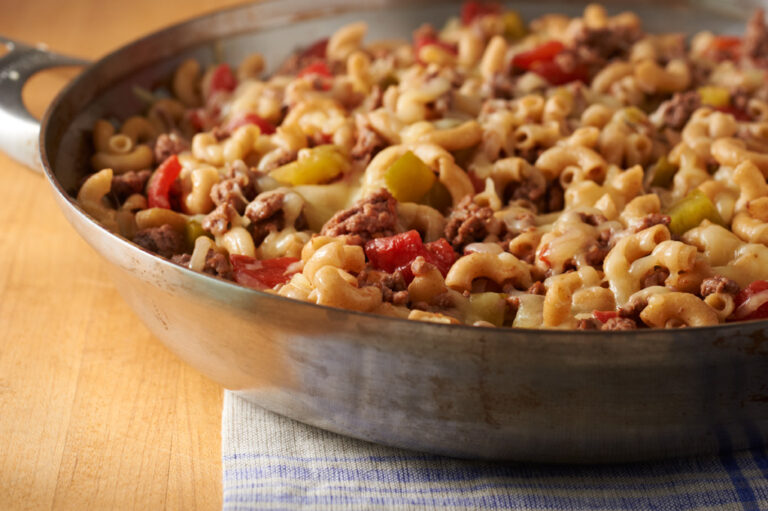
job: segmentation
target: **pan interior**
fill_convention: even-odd
[[[253,52],[263,53],[268,64],[268,73],[296,49],[328,35],[346,23],[364,19],[369,25],[368,39],[409,38],[412,31],[425,21],[441,27],[447,18],[459,14],[459,2],[423,2],[413,6],[401,1],[375,2],[362,9],[357,2],[346,0],[331,2],[318,10],[311,0],[285,2],[268,2],[219,12],[178,25],[139,40],[109,55],[84,72],[54,102],[44,123],[43,158],[52,165],[52,174],[62,190],[72,198],[85,175],[91,172],[89,158],[92,153],[91,129],[96,119],[103,118],[121,121],[146,109],[148,105],[135,92],[136,88],[167,91],[169,79],[176,67],[187,58],[197,59],[204,66],[219,62],[227,62],[234,65]],[[705,2],[648,2],[608,1],[605,6],[613,14],[627,9],[637,12],[648,31],[682,32],[692,34],[700,29],[724,33],[740,33],[743,29],[743,18],[750,13],[748,7],[729,11],[729,5]],[[513,7],[529,20],[543,14],[556,12],[575,16],[582,11],[584,3],[548,1],[516,1]]]

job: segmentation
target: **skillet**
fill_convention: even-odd
[[[445,325],[395,319],[300,302],[246,288],[185,269],[156,256],[102,228],[76,205],[73,196],[88,167],[91,125],[97,117],[129,117],[144,106],[132,91],[135,84],[151,90],[165,81],[179,63],[190,56],[206,64],[220,59],[234,64],[256,49],[274,66],[297,47],[329,34],[341,25],[361,18],[369,22],[371,39],[395,35],[406,36],[424,20],[439,23],[459,10],[456,4],[378,0],[361,6],[353,0],[333,0],[320,7],[312,0],[275,0],[213,13],[141,38],[92,64],[56,97],[40,125],[22,108],[19,91],[27,78],[44,67],[75,64],[79,61],[18,43],[0,61],[0,148],[27,165],[41,167],[63,213],[85,240],[111,264],[116,287],[147,327],[178,356],[215,381],[271,411],[335,432],[383,444],[458,457],[568,463],[633,461],[762,446],[768,436],[768,346],[765,320],[703,328],[609,332],[519,330]],[[741,32],[748,7],[734,15],[684,2],[636,4],[611,2],[608,10],[633,9],[651,30]],[[576,2],[516,2],[514,7],[527,19],[546,12],[579,13],[584,7]]]

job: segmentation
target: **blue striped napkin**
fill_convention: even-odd
[[[587,467],[465,461],[384,447],[326,432],[271,413],[250,403],[230,392],[226,392],[222,419],[223,508],[228,511],[273,509],[354,510],[382,509],[413,510],[432,509],[601,510],[768,510],[768,454],[764,451],[746,451],[715,457],[688,458],[661,462]]]

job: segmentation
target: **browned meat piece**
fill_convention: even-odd
[[[726,293],[734,295],[738,293],[740,289],[738,284],[732,280],[722,276],[716,276],[705,279],[701,284],[700,293],[703,298],[714,293]]]
[[[681,93],[677,93],[669,100],[664,102],[658,107],[657,112],[661,112],[665,126],[669,127],[675,130],[681,131],[691,116],[701,105],[701,101],[699,93],[695,90]]]
[[[647,298],[634,298],[629,300],[625,306],[619,309],[618,313],[619,317],[633,319],[637,323],[641,323],[640,314],[647,305]]]
[[[280,75],[294,75],[308,66],[320,62],[326,62],[325,58],[327,39],[323,39],[316,42],[311,46],[297,50],[288,58],[283,62],[275,74]]]
[[[649,271],[647,275],[643,278],[641,283],[643,288],[653,286],[663,286],[670,273],[665,267],[656,266],[651,270]]]
[[[642,32],[635,27],[617,26],[608,28],[592,29],[585,27],[574,36],[574,46],[565,49],[555,57],[555,61],[562,70],[569,71],[580,69],[586,69],[589,75],[593,76],[609,62],[614,59],[626,59],[633,44],[643,36]]]
[[[336,213],[323,227],[321,231],[321,235],[334,236],[349,235],[349,243],[361,245],[373,238],[390,236],[394,235],[397,221],[396,200],[387,190],[383,189],[365,199],[358,201],[353,207]]]
[[[608,28],[592,29],[586,27],[577,34],[574,39],[577,54],[581,60],[590,63],[594,61],[601,63],[617,58],[626,58],[633,44],[643,36],[642,32],[636,27],[618,26]]]
[[[670,216],[658,213],[653,213],[645,216],[640,222],[640,223],[633,227],[634,232],[639,232],[646,229],[660,224],[668,226],[670,222]]]
[[[211,189],[210,196],[215,205],[220,206],[225,203],[230,204],[237,212],[242,214],[247,204],[247,200],[241,187],[238,179],[234,178],[227,178],[213,185]]]
[[[744,89],[740,87],[736,87],[731,91],[730,96],[730,106],[737,109],[742,111],[747,112],[748,103],[750,98],[750,94]]]
[[[111,184],[111,192],[121,205],[130,195],[143,192],[147,182],[153,171],[148,169],[136,171],[129,171],[122,174],[118,174],[114,175]]]
[[[543,208],[538,208],[542,212],[550,212],[561,211],[564,207],[564,191],[558,180],[553,182],[547,189],[546,198]]]
[[[629,318],[617,317],[608,319],[602,326],[600,330],[632,330],[637,329],[637,325],[635,321]]]
[[[517,77],[513,76],[508,73],[495,73],[491,78],[484,82],[482,91],[484,96],[494,99],[503,99],[507,100],[513,98],[515,93],[515,88]]]
[[[227,232],[230,228],[232,220],[237,216],[237,211],[228,203],[223,203],[215,208],[214,210],[205,217],[202,223],[202,228],[217,236],[222,235]]]
[[[547,290],[543,283],[538,281],[532,284],[528,289],[526,293],[537,295],[545,295]]]
[[[257,193],[256,186],[256,180],[259,174],[258,172],[248,168],[242,161],[237,161],[228,166],[226,176],[219,182],[213,185],[211,189],[210,196],[216,206],[220,206],[225,203],[229,203],[239,214],[243,213],[247,204],[254,199]]]
[[[173,132],[169,134],[164,133],[158,136],[157,140],[155,141],[154,152],[155,160],[158,164],[162,162],[172,155],[178,154],[190,148],[189,142],[176,132]]]
[[[141,230],[137,232],[133,239],[135,243],[150,251],[158,254],[166,258],[170,258],[174,255],[184,252],[186,248],[186,243],[185,236],[181,233],[173,229],[172,225],[166,224],[159,227],[154,227]]]
[[[269,233],[278,231],[284,228],[284,210],[283,212],[284,197],[284,193],[274,193],[264,196],[259,196],[246,207],[245,214],[252,222],[249,228],[254,239],[254,243],[258,246]]]
[[[604,215],[600,214],[589,214],[581,212],[579,216],[582,222],[588,225],[597,226],[602,223],[607,221],[607,219]]]
[[[519,183],[513,181],[512,185],[507,187],[508,191],[511,187],[511,195],[509,200],[517,200],[524,199],[534,203],[543,197],[546,191],[546,185],[542,185],[542,183],[536,182],[533,180],[526,180]]]
[[[610,250],[610,246],[606,244],[597,242],[597,244],[592,244],[587,250],[585,256],[586,263],[592,266],[596,267],[602,264],[605,258]]]
[[[748,22],[743,40],[742,49],[744,55],[751,58],[756,65],[764,67],[768,64],[768,31],[766,28],[763,9],[756,9]]]
[[[207,254],[203,272],[228,280],[233,280],[233,276],[232,267],[226,255],[210,249]],[[182,266],[188,266],[191,259],[191,254],[183,253],[185,254],[177,254],[171,257],[171,261]]]
[[[202,271],[218,276],[227,280],[233,280],[234,276],[233,275],[232,267],[226,255],[222,253],[213,250],[209,250],[206,259],[205,265]]]
[[[577,330],[596,330],[601,329],[602,323],[596,319],[592,318],[586,319],[580,319],[577,324]]]
[[[358,276],[358,281],[359,287],[370,286],[378,287],[382,293],[382,300],[386,302],[390,302],[396,305],[405,305],[409,298],[406,283],[401,271],[396,271],[392,274],[380,271],[369,269],[364,269]]]
[[[387,146],[387,142],[376,132],[365,123],[359,123],[358,128],[355,146],[352,148],[351,157],[361,163],[365,167],[378,152]]]
[[[484,206],[480,206],[474,202],[472,196],[467,196],[459,202],[450,214],[444,231],[445,237],[460,254],[465,246],[474,242],[482,241],[488,234],[494,218],[492,209]]]

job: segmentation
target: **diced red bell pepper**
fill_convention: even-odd
[[[618,317],[618,311],[602,311],[594,310],[593,313],[594,318],[603,323],[606,323],[610,319]]]
[[[231,92],[237,87],[237,80],[230,67],[226,62],[216,67],[213,72],[211,77],[210,88],[211,93],[222,91]]]
[[[262,260],[244,255],[230,255],[230,261],[232,265],[235,281],[240,284],[254,289],[261,290],[272,289],[279,284],[283,284],[289,281],[293,274],[298,272],[298,264],[292,268],[290,267],[300,260],[292,257],[284,257]]]
[[[472,23],[472,21],[478,17],[486,15],[501,14],[502,10],[502,6],[498,3],[494,2],[488,2],[473,0],[471,0],[464,3],[461,10],[461,20],[463,25],[468,25]]]
[[[752,121],[751,116],[745,111],[739,108],[730,105],[728,106],[716,107],[715,110],[725,113],[730,114],[738,121]]]
[[[749,298],[763,292],[768,291],[768,281],[762,280],[753,282],[748,286],[739,292],[734,298],[735,309],[727,321],[742,321],[768,318],[768,299],[753,311],[745,314],[742,307]]]
[[[155,207],[171,209],[169,195],[172,185],[179,175],[181,171],[181,165],[176,155],[171,155],[157,168],[150,178],[147,188],[148,207],[152,208]]]
[[[415,229],[407,232],[388,237],[374,239],[365,244],[365,253],[374,268],[392,273],[398,270],[402,272],[406,282],[410,282],[414,276],[409,266],[417,257],[422,256],[428,262],[436,266],[443,276],[447,275],[450,268],[456,260],[456,255],[451,246],[444,238],[424,245],[419,234]]]
[[[513,57],[512,64],[516,67],[529,71],[531,70],[534,63],[545,61],[552,61],[564,49],[564,45],[560,41],[553,40],[544,43],[531,50],[517,54]]]
[[[248,113],[242,116],[234,118],[227,123],[226,128],[230,133],[235,131],[238,128],[242,126],[252,124],[258,126],[261,132],[268,135],[275,133],[276,130],[274,125],[269,122],[258,115],[253,113]]]

